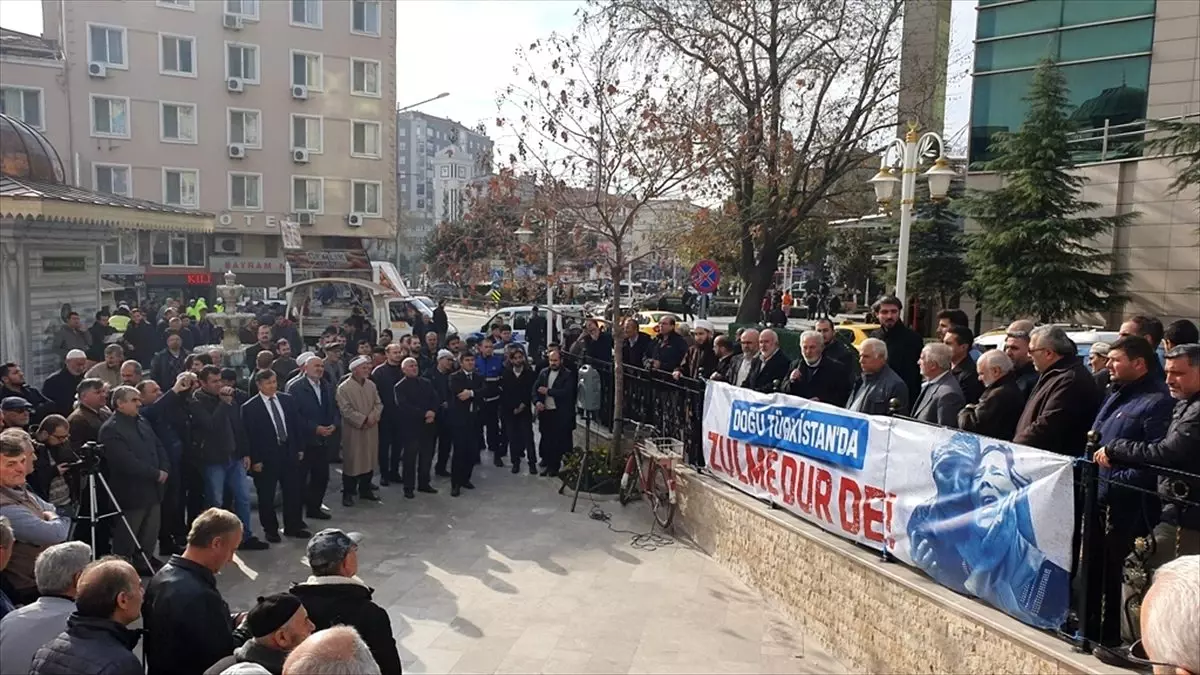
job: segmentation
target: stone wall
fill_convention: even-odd
[[[1112,672],[1096,659],[1073,652],[1067,643],[1024,625],[985,605],[942,588],[921,574],[898,563],[883,562],[878,554],[831,535],[782,511],[774,510],[711,478],[681,470],[678,524],[699,546],[774,603],[840,659],[854,669],[874,673],[1052,673]]]

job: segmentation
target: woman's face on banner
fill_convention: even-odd
[[[977,526],[984,528],[990,528],[1001,514],[1001,504],[1006,497],[1017,489],[1010,475],[1005,455],[999,451],[992,451],[984,454],[980,459],[979,466],[975,474],[972,487],[973,499],[977,512],[975,518]]]

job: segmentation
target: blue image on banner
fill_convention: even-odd
[[[756,445],[778,449],[820,460],[839,467],[861,470],[865,464],[869,435],[869,423],[868,419],[798,407],[755,403],[736,399],[732,404],[728,433],[731,438]]]
[[[948,442],[932,450],[931,471],[936,494],[915,508],[908,522],[909,555],[916,565],[940,583],[957,591],[979,597],[1027,624],[1046,629],[1058,628],[1065,620],[1069,609],[1069,573],[1048,559],[1039,547],[1027,497],[1032,482],[1015,469],[1012,447],[996,441],[982,448],[979,436],[958,432]]]

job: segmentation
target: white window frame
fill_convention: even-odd
[[[195,4],[194,0],[156,0],[156,5],[160,7],[184,11],[195,11]]]
[[[194,233],[187,233],[156,231],[150,232],[149,249],[150,258],[148,262],[151,267],[185,267],[193,269],[207,268],[210,253],[207,249],[207,239],[203,237],[198,238],[202,251],[203,264],[198,266],[187,264],[188,240]],[[154,262],[154,246],[156,237],[166,237],[168,245],[168,260],[166,265],[161,265]],[[171,241],[183,239],[184,245],[184,260],[177,262],[171,260]]]
[[[348,3],[351,15],[350,20],[350,32],[355,35],[374,37],[381,37],[382,29],[382,3],[377,0],[365,0],[365,4],[369,4],[375,6],[376,17],[376,21],[378,32],[373,33],[365,30],[355,30],[354,25],[354,6],[356,0],[353,0]]]
[[[89,129],[91,137],[100,138],[130,139],[132,130],[132,114],[130,97],[124,96],[117,96],[89,93],[89,117],[90,125]],[[98,99],[123,101],[126,109],[125,119],[126,123],[125,133],[121,134],[117,133],[97,131],[95,113],[95,101]]]
[[[383,129],[381,123],[375,121],[358,119],[350,119],[350,155],[355,158],[372,159],[381,159],[383,141],[382,136]],[[356,152],[355,147],[355,127],[359,124],[374,126],[377,130],[377,146],[374,153],[368,152]]]
[[[158,51],[159,73],[166,76],[190,78],[196,78],[198,73],[197,48],[197,42],[195,37],[190,35],[178,34],[166,32],[158,32]],[[164,43],[164,38],[173,38],[177,40],[181,40],[185,39],[190,41],[191,49],[191,64],[193,68],[192,72],[182,71],[175,71],[166,69],[164,61],[165,54]],[[176,58],[178,63],[178,52]]]
[[[306,86],[309,91],[320,92],[324,91],[323,85],[324,57],[323,53],[306,50],[299,50],[293,49],[289,51],[289,61],[290,83],[292,86],[301,85]],[[301,83],[296,82],[294,67],[296,55],[303,55],[307,57],[316,57],[318,65],[317,70],[317,77],[318,81],[316,85],[307,82]],[[307,70],[306,72],[306,81],[307,79]]]
[[[119,193],[111,193],[127,197],[133,197],[132,172],[132,166],[129,164],[125,164],[105,162],[93,162],[91,171],[92,175],[92,185],[94,190],[98,192],[103,192],[99,189],[98,178],[99,169],[123,169],[126,173],[126,180],[128,192],[123,194]]]
[[[45,119],[46,115],[45,106],[45,96],[43,88],[31,86],[0,84],[0,90],[12,90],[22,92],[21,107],[20,115],[16,115],[14,111],[10,111],[6,114],[21,120],[30,126],[40,131],[45,131]],[[24,96],[28,92],[37,93],[39,112],[39,119],[36,124],[31,122],[26,119]]]
[[[262,144],[264,131],[263,126],[263,116],[261,110],[256,109],[228,107],[226,115],[227,131],[227,144],[240,143],[244,145],[247,149],[262,149]],[[252,113],[258,116],[258,142],[255,144],[251,144],[238,140],[232,139],[232,117],[235,113],[239,114],[246,113]]]
[[[100,246],[100,264],[140,265],[138,233],[136,230],[118,230]],[[105,250],[109,243],[115,243],[117,247],[117,260],[111,261],[106,259]],[[124,254],[126,247],[126,243],[130,244],[129,248],[131,253],[130,260],[125,260]]]
[[[224,55],[225,65],[225,78],[238,77],[246,84],[258,85],[260,81],[262,67],[260,47],[256,44],[233,41],[224,41],[225,49]],[[255,56],[255,77],[251,79],[240,76],[235,76],[230,73],[230,47],[236,47],[240,49],[253,49]]]
[[[92,28],[102,28],[108,30],[119,31],[121,35],[121,43],[122,55],[125,60],[121,63],[114,63],[107,60],[107,53],[105,61],[100,62],[105,64],[107,68],[121,70],[129,70],[128,32],[125,27],[117,25],[95,22],[86,22],[86,34],[87,62],[92,63]]]
[[[199,117],[197,104],[191,102],[169,101],[159,101],[158,110],[160,130],[160,142],[174,144],[187,144],[194,145],[198,144]],[[173,106],[183,108],[190,107],[192,111],[193,126],[191,139],[175,138],[170,138],[165,136],[166,127],[164,117],[166,106]]]
[[[263,199],[264,195],[263,180],[263,173],[240,171],[231,171],[227,173],[227,202],[229,210],[241,212],[259,212],[263,211]],[[232,188],[234,179],[239,177],[243,178],[248,177],[257,178],[258,184],[258,207],[239,206],[233,203],[233,192]]]
[[[180,208],[188,208],[195,209],[199,207],[200,199],[200,171],[194,168],[162,166],[161,171],[161,194],[162,198],[161,203]],[[181,173],[179,174],[191,173],[195,175],[195,204],[187,204],[181,203],[175,204],[168,202],[167,179],[168,173]],[[181,187],[181,197],[182,195],[182,185]]]
[[[239,16],[248,21],[258,21],[260,13],[260,0],[239,0],[239,5],[242,9],[238,11],[230,11],[230,2],[235,0],[225,0],[223,7],[224,13]],[[249,12],[244,11],[248,5],[253,11]]]
[[[294,5],[298,0],[288,0],[288,12],[289,24],[292,26],[310,29],[319,30],[323,29],[323,4],[322,0],[299,0],[307,6],[309,2],[314,2],[316,9],[316,21],[313,23],[305,23],[294,21],[293,11]]]
[[[316,215],[323,215],[325,211],[324,191],[325,183],[324,177],[307,175],[292,175],[289,184],[291,213],[312,213]],[[319,208],[316,210],[298,208],[295,199],[295,182],[298,180],[307,180],[317,181],[320,186],[320,201]]]
[[[370,59],[356,58],[352,57],[350,60],[350,89],[353,96],[376,98],[382,98],[383,76],[383,67],[381,61]],[[377,92],[371,92],[365,89],[361,90],[355,88],[355,66],[360,63],[363,64],[374,64],[377,70],[376,77]],[[364,85],[366,82],[366,75],[364,70]]]
[[[350,211],[354,213],[362,213],[364,217],[377,218],[381,218],[383,210],[383,186],[381,181],[361,180],[352,180],[350,194]],[[356,209],[355,200],[356,195],[355,190],[358,185],[374,185],[377,191],[377,206],[379,210],[376,212]]]
[[[320,115],[313,115],[298,113],[290,113],[290,124],[288,132],[289,136],[289,145],[292,150],[299,149],[295,144],[294,137],[295,120],[298,118],[309,119],[316,119],[318,122],[318,145],[315,149],[311,145],[311,139],[306,138],[306,144],[305,149],[309,150],[310,154],[323,154],[324,118]]]

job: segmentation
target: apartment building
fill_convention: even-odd
[[[24,52],[0,45],[6,55],[0,76],[6,109],[39,110],[41,127],[60,152],[69,172],[81,186],[217,214],[214,236],[165,232],[125,231],[105,248],[102,271],[107,278],[143,295],[207,295],[223,270],[233,268],[254,296],[284,284],[280,222],[298,222],[306,249],[363,249],[392,252],[396,233],[394,116],[395,112],[395,0],[43,0],[42,51],[29,38]]]
[[[421,261],[425,240],[447,213],[447,194],[460,195],[468,183],[492,173],[493,141],[486,135],[455,121],[414,111],[397,113],[396,158],[398,223],[400,228],[399,255],[403,269]],[[459,206],[457,196],[452,205]]]

